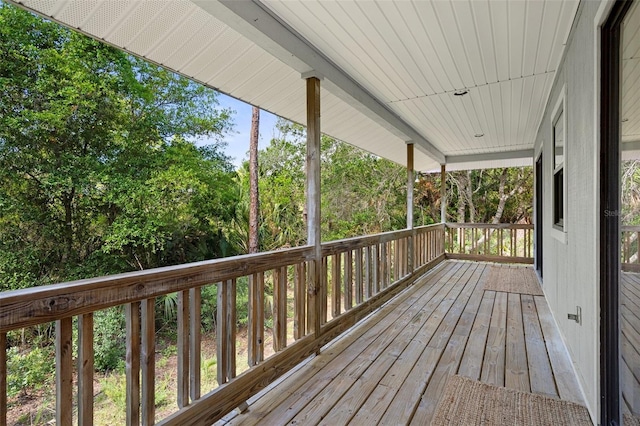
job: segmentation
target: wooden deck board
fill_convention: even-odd
[[[225,417],[229,424],[241,425],[322,424],[331,425],[410,424],[428,424],[448,377],[457,374],[508,387],[581,402],[572,368],[544,297],[483,290],[483,282],[488,278],[489,264],[454,261],[447,261],[435,270],[430,272],[370,317],[327,346],[317,355],[271,390],[252,401],[247,412]]]
[[[533,296],[527,295],[522,295],[522,307],[526,349],[531,391],[535,393],[543,394],[551,397],[558,398],[558,395],[548,354],[545,346],[541,328]]]
[[[485,269],[479,267],[466,288],[473,291],[469,297],[467,292],[458,299],[458,306],[450,311],[444,323],[445,327],[439,330],[439,335],[450,336],[443,353],[438,363],[416,410],[413,416],[411,424],[429,424],[432,419],[439,396],[443,393],[448,377],[456,373],[460,364],[469,335],[473,323],[482,299],[483,291],[482,273]],[[455,323],[455,329],[451,328]],[[475,288],[472,286],[475,281]],[[460,314],[461,309],[465,310]]]
[[[506,345],[506,318],[508,294],[503,292],[497,292],[494,304],[486,346],[481,376],[481,381],[487,383],[498,386],[504,386],[505,349]]]
[[[402,318],[410,317],[425,309],[425,304],[434,299],[433,305],[437,305],[440,291],[447,291],[448,286],[452,285],[451,280],[459,270],[462,265],[447,265],[437,270],[416,292],[404,292],[380,310],[379,315],[370,317],[369,321],[362,326],[351,330],[345,337],[340,339],[326,349],[309,363],[309,368],[303,371],[291,380],[288,386],[283,387],[283,392],[271,392],[252,406],[250,412],[241,416],[230,424],[266,424],[270,422],[274,424],[292,418],[326,387],[330,380],[351,363],[373,342],[386,331],[390,324],[386,320],[389,313],[402,314]],[[418,304],[423,296],[428,301],[423,304]],[[343,353],[348,347],[349,353]]]
[[[623,402],[623,408],[627,413],[640,417],[640,274],[634,273],[623,273],[621,283],[621,305],[620,309],[621,345],[621,383]]]
[[[441,321],[449,307],[466,284],[465,277],[469,276],[473,267],[467,268],[461,268],[457,275],[459,277],[455,284],[446,295],[443,299],[436,303],[432,304],[426,312],[420,313],[411,320],[411,327],[416,327],[412,332],[408,327],[405,331],[409,329],[409,333],[401,333],[392,346],[394,351],[397,351],[397,346],[405,346],[410,342],[405,340],[406,336],[411,340],[420,341],[434,335],[437,326]],[[314,424],[313,419],[307,416],[299,420],[304,420],[303,424]],[[426,325],[419,329],[418,325],[422,323]],[[429,303],[436,301],[433,298]],[[396,352],[397,356],[401,355]],[[362,359],[362,356],[357,359]]]
[[[530,392],[529,372],[527,359],[521,301],[521,294],[509,293],[508,298],[507,325],[505,360],[505,385],[506,387],[526,392]]]

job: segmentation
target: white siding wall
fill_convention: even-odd
[[[599,419],[599,291],[597,246],[598,242],[597,200],[595,196],[597,187],[598,172],[596,168],[598,151],[594,135],[597,129],[593,119],[596,97],[594,86],[594,42],[595,30],[594,19],[600,5],[600,1],[583,1],[580,5],[566,48],[537,137],[536,154],[543,143],[544,192],[543,269],[543,288],[569,351],[584,392],[587,404],[593,419]],[[566,243],[562,242],[552,230],[553,196],[552,116],[554,108],[563,91],[566,95],[565,110],[567,129],[564,173],[567,180],[565,199],[567,206],[565,218]],[[576,313],[576,306],[582,306],[582,326],[567,319],[567,313]]]

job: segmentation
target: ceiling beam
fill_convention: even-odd
[[[302,74],[313,72],[324,76],[323,87],[357,109],[362,113],[408,143],[413,143],[415,147],[442,165],[445,161],[445,155],[410,125],[328,59],[316,48],[295,31],[279,19],[257,0],[242,1],[232,0],[191,0],[197,5],[229,26],[283,62]]]
[[[464,155],[446,156],[446,164],[467,163],[489,161],[491,161],[521,159],[533,159],[534,153],[533,149],[528,149],[524,150],[495,152],[491,153],[474,154]]]

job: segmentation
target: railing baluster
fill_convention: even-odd
[[[126,422],[128,426],[139,425],[140,421],[140,302],[135,302],[125,305],[126,331]]]
[[[372,288],[373,295],[377,294],[380,290],[380,284],[379,280],[380,276],[380,266],[379,245],[375,244],[372,248],[372,261],[373,263],[372,268],[372,272],[373,290]]]
[[[485,255],[487,255],[491,253],[490,237],[491,233],[488,231],[491,231],[487,228],[484,229],[485,249]]]
[[[78,370],[78,426],[91,426],[93,423],[93,388],[94,366],[93,331],[93,313],[78,316],[78,352],[77,356]]]
[[[510,229],[510,247],[509,254],[510,256],[514,256],[515,252],[514,251],[514,234],[516,230],[514,229]]]
[[[142,426],[149,426],[155,424],[155,298],[147,299],[141,303],[141,320],[142,334],[141,365],[142,375],[141,394]]]
[[[178,407],[182,408],[189,405],[189,372],[189,295],[189,290],[178,292],[177,297],[177,351],[177,401]]]
[[[333,319],[339,316],[341,312],[341,254],[334,254],[332,257],[332,310]]]
[[[407,270],[408,274],[412,274],[414,270],[414,258],[415,260],[414,251],[414,246],[416,234],[415,228],[412,232],[412,235],[408,237],[407,252]]]
[[[287,277],[286,268],[275,268],[273,277],[274,295],[273,336],[273,347],[276,352],[286,348],[286,332],[287,328],[286,313],[286,302],[287,292],[286,279]]]
[[[355,252],[355,270],[356,274],[355,279],[355,296],[357,306],[363,302],[363,283],[364,285],[363,276],[363,261],[362,263],[363,252],[362,248],[357,248]]]
[[[380,268],[381,272],[380,283],[380,289],[386,288],[387,284],[386,278],[387,278],[388,263],[387,262],[387,247],[386,242],[380,243]]]
[[[190,384],[189,389],[192,402],[199,399],[201,395],[201,293],[201,287],[189,289],[190,327],[190,334],[189,343],[190,347],[189,356]]]
[[[223,281],[218,283],[217,298],[216,338],[217,342],[217,381],[220,386],[228,381],[227,376],[228,352],[227,347],[230,343],[230,338],[227,321],[228,298],[227,285],[228,281]]]
[[[236,377],[236,325],[237,321],[236,319],[237,315],[236,310],[236,279],[226,280],[226,289],[227,295],[226,300],[227,304],[226,311],[226,317],[227,329],[229,341],[226,347],[227,351],[226,360],[227,358],[226,375],[227,379],[230,380]]]
[[[399,271],[399,245],[400,241],[398,239],[394,239],[392,245],[393,243],[393,282],[398,281],[401,276],[400,272]]]
[[[294,287],[294,339],[298,340],[305,335],[305,327],[306,307],[305,303],[306,297],[305,276],[306,278],[305,263],[300,263],[295,266]]]
[[[249,276],[249,316],[248,320],[249,324],[248,337],[248,365],[253,366],[262,361],[264,352],[263,348],[264,334],[264,273],[260,273]],[[301,326],[304,330],[304,318]],[[304,307],[304,294],[302,294],[303,304]]]
[[[372,252],[372,247],[368,245],[365,249],[365,284],[364,293],[365,300],[368,300],[372,295],[372,262],[371,258]]]
[[[7,348],[7,344],[6,333],[0,333],[0,426],[7,426],[7,354],[6,350]]]
[[[60,425],[64,426],[72,424],[73,392],[72,386],[73,382],[72,349],[72,318],[70,317],[56,321],[56,425]]]
[[[347,250],[345,253],[345,274],[343,286],[344,286],[344,300],[345,310],[350,310],[353,306],[353,254],[352,250]]]
[[[328,288],[327,284],[328,282],[328,260],[327,256],[322,258],[321,281],[320,295],[321,321],[321,326],[327,322]]]

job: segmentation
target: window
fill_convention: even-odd
[[[554,157],[553,184],[553,226],[564,231],[565,196],[565,175],[564,171],[565,159],[565,149],[566,145],[565,134],[565,126],[564,99],[560,99],[553,116],[552,135]]]

